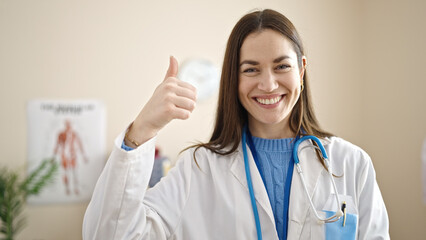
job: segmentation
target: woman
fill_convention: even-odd
[[[235,26],[228,41],[224,60],[215,128],[210,141],[187,150],[166,177],[152,189],[146,190],[154,161],[155,136],[171,119],[187,119],[195,106],[196,92],[194,87],[176,78],[178,67],[176,61],[172,56],[166,77],[130,127],[115,140],[115,147],[99,180],[85,216],[83,228],[84,239],[256,239],[259,234],[265,239],[388,239],[388,218],[381,194],[375,179],[375,173],[370,159],[366,153],[359,148],[322,130],[318,124],[313,111],[309,93],[309,83],[305,72],[307,62],[300,39],[292,23],[284,16],[272,10],[264,10],[247,14]],[[305,135],[312,135],[320,137],[330,160],[340,203],[336,199],[324,160],[316,152],[306,140],[298,149],[300,162],[303,169],[307,191],[312,198],[314,209],[310,205],[299,175],[293,173],[292,151],[296,140]],[[342,211],[346,214],[333,223],[324,223],[316,220],[315,209],[322,219]],[[250,190],[251,185],[254,190],[252,203]],[[246,174],[246,165],[250,168]]]

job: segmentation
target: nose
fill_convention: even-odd
[[[278,88],[277,76],[276,76],[274,72],[270,71],[264,71],[261,75],[259,80],[258,87],[261,90],[265,92],[271,92],[276,89]]]

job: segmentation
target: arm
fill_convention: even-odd
[[[140,231],[143,229],[134,229],[136,224],[146,225],[147,211],[141,203],[146,191],[153,166],[155,138],[147,142],[135,151],[125,152],[117,147],[117,141],[122,140],[124,136],[120,136],[116,140],[115,146],[101,175],[97,183],[91,200],[85,214],[83,225],[83,239],[122,239],[126,236],[124,234],[132,234],[126,231],[129,227],[135,231]],[[156,225],[158,234],[164,233],[164,231],[159,231],[158,226],[159,222],[157,220]],[[157,238],[160,239],[165,239],[164,235]]]
[[[147,190],[154,160],[155,146],[155,138],[148,141],[133,151],[126,152],[120,148],[124,133],[116,139],[114,149],[98,181],[91,201],[86,212],[83,224],[83,239],[163,239],[167,239],[171,236],[178,225],[188,197],[191,172],[191,155],[187,153],[185,158],[176,165],[165,178],[152,189]]]
[[[125,134],[124,132],[116,139],[112,153],[96,185],[92,199],[86,211],[83,226],[83,239],[89,239],[166,239],[171,233],[175,226],[186,195],[185,179],[188,174],[183,174],[183,169],[175,170],[173,174],[169,174],[167,178],[172,180],[162,181],[161,186],[154,188],[162,191],[146,191],[153,167],[155,148],[155,136],[164,126],[174,119],[187,119],[195,106],[196,91],[194,87],[176,78],[178,68],[176,59],[171,56],[169,69],[163,82],[158,86],[153,95],[134,121],[129,130],[127,136],[133,141],[124,140],[126,145],[135,149],[127,152],[121,148]],[[155,201],[155,206],[151,203]]]
[[[358,232],[359,234],[358,239],[362,240],[367,239],[390,239],[389,232],[389,222],[387,213],[386,209],[378,184],[377,184],[375,171],[371,160],[368,155],[364,153],[367,160],[366,165],[362,174],[363,184],[359,199],[359,228]]]

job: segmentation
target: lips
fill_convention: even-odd
[[[254,99],[259,103],[263,105],[272,105],[278,103],[282,99],[284,95],[278,95],[280,96],[263,97],[255,97]]]

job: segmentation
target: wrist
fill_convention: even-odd
[[[130,124],[126,132],[124,139],[125,144],[130,147],[135,148],[136,148],[143,144],[155,136],[156,136],[157,133],[158,132],[150,128],[147,128],[145,124],[140,125],[135,121]]]

